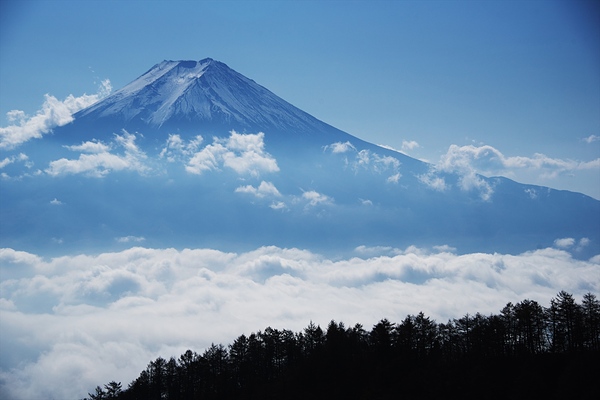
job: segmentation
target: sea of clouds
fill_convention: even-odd
[[[440,322],[470,313],[497,313],[506,303],[532,299],[546,305],[561,289],[573,293],[578,300],[587,292],[600,294],[600,255],[585,261],[573,259],[570,252],[586,244],[585,239],[561,238],[552,247],[515,255],[482,253],[459,255],[445,245],[431,249],[357,246],[353,256],[333,260],[307,250],[263,247],[244,253],[231,253],[210,249],[158,249],[135,247],[123,251],[91,255],[84,254],[47,259],[37,255],[8,248],[0,249],[0,397],[15,399],[49,398],[74,399],[83,397],[96,386],[115,380],[126,386],[156,357],[177,357],[188,349],[200,352],[212,343],[228,344],[238,336],[270,327],[300,331],[312,321],[325,327],[331,319],[349,324],[362,323],[368,330],[383,317],[399,323],[406,315],[422,312]]]

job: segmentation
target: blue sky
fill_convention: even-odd
[[[552,1],[500,2],[490,1],[281,2],[35,1],[3,1],[0,16],[0,126],[7,126],[6,112],[17,109],[33,116],[41,108],[46,92],[62,100],[69,95],[95,94],[102,79],[109,79],[116,90],[164,59],[217,59],[318,118],[363,139],[404,151],[409,155],[436,163],[458,158],[475,166],[486,175],[504,175],[522,182],[579,191],[600,199],[600,10],[594,2]]]

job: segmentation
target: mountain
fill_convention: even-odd
[[[267,132],[280,135],[303,135],[342,139],[350,139],[349,135],[315,118],[278,97],[268,90],[233,70],[223,63],[208,58],[200,61],[164,61],[156,65],[137,79],[102,101],[80,112],[75,115],[75,126],[101,126],[114,130],[127,129],[131,130],[192,131],[221,135],[232,130],[240,132]]]
[[[27,250],[43,248],[48,252],[100,250],[141,244],[158,247],[213,247],[235,251],[266,245],[309,248],[317,251],[338,254],[363,246],[407,247],[411,245],[455,247],[459,252],[493,251],[514,253],[552,245],[556,239],[571,238],[580,244],[579,256],[586,257],[600,253],[600,202],[582,194],[523,184],[499,177],[484,177],[459,167],[443,169],[362,140],[318,120],[220,62],[208,58],[200,61],[163,61],[120,90],[75,114],[73,122],[55,129],[52,133],[7,152],[7,157],[28,159],[28,173],[11,172],[15,179],[4,179],[0,216],[2,223],[0,238],[3,246]]]

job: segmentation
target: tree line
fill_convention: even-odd
[[[84,400],[125,399],[155,400],[206,399],[314,399],[336,398],[357,399],[436,398],[451,396],[467,398],[593,398],[600,390],[596,374],[600,367],[600,302],[593,293],[587,293],[580,304],[568,292],[560,291],[547,308],[532,300],[524,300],[516,304],[508,303],[498,314],[484,315],[477,313],[439,324],[422,313],[410,315],[397,324],[383,318],[368,331],[360,324],[350,327],[332,320],[325,329],[311,322],[302,332],[269,328],[246,336],[242,334],[229,345],[213,344],[201,354],[188,350],[178,358],[157,358],[126,388],[114,381],[96,389]]]

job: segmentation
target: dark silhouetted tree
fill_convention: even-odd
[[[584,347],[589,350],[600,351],[600,302],[593,293],[586,293],[583,297],[582,305],[583,321],[585,329],[584,332]]]

